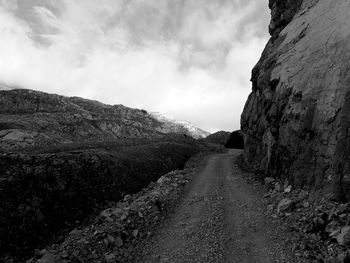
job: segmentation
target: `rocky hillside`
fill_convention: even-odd
[[[179,129],[179,124],[173,124],[169,121],[158,120],[143,110],[129,108],[122,105],[108,105],[95,101],[74,97],[67,97],[30,90],[18,89],[12,90],[0,90],[0,150],[6,151],[10,149],[16,149],[31,146],[40,146],[87,141],[112,140],[127,137],[139,137],[160,135],[166,133],[181,133],[198,138],[197,130],[183,126]]]
[[[348,17],[350,10],[350,1],[311,0],[269,0],[272,17],[269,29],[272,36],[252,73],[252,91],[245,106],[241,121],[242,130],[245,134],[245,159],[257,169],[288,181],[298,187],[307,185],[322,189],[331,196],[350,200],[350,170],[350,81],[349,68],[350,46],[350,21]]]

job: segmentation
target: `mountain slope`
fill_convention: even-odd
[[[72,143],[86,141],[92,141],[111,140],[128,137],[142,137],[157,136],[166,133],[182,133],[197,137],[197,133],[186,127],[170,121],[159,121],[143,110],[129,108],[122,105],[107,105],[96,101],[75,97],[67,97],[30,90],[20,89],[13,89],[15,90],[0,91],[0,149],[4,150],[15,149],[31,146],[36,146],[55,145],[65,143]]]

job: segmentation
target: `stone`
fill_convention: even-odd
[[[281,187],[280,183],[277,182],[275,185],[274,191],[275,190],[276,192],[280,192],[281,191]]]
[[[104,241],[106,245],[108,247],[114,248],[112,247],[116,246],[116,242],[117,243],[114,237],[110,235],[108,235],[107,238],[106,237]]]
[[[122,247],[124,242],[123,241],[120,237],[116,237],[115,239],[115,243],[117,247]]]
[[[124,199],[125,202],[131,202],[132,200],[131,194],[130,196],[129,194],[125,196]]]
[[[272,204],[271,204],[267,206],[267,211],[272,211],[274,209],[274,205]]]
[[[105,257],[105,262],[108,263],[115,263],[117,262],[116,259],[115,255],[112,253],[108,253],[110,254],[106,254]]]
[[[82,230],[74,229],[68,233],[70,234],[68,235],[78,235],[82,232],[80,231]]]
[[[304,202],[303,203],[303,207],[306,208],[310,207],[310,203],[306,201]]]
[[[332,233],[339,228],[339,224],[340,225],[338,221],[332,220],[334,221],[332,221],[328,224],[327,225],[325,229],[325,232],[330,234]]]
[[[25,132],[21,131],[19,131],[15,130],[11,132],[2,138],[4,140],[22,141],[23,141],[27,138],[25,137],[30,137],[31,135]]]
[[[49,252],[45,249],[41,249],[43,250],[37,251],[39,253],[37,254],[43,256],[45,254]]]
[[[341,227],[340,233],[336,238],[339,245],[343,245],[345,246],[350,244],[350,226],[346,226],[342,228]]]
[[[275,183],[275,179],[272,177],[266,177],[264,180],[265,185],[268,186],[272,184],[274,181]]]
[[[138,236],[139,230],[136,229],[132,231],[132,236],[135,238]]]
[[[49,253],[45,253],[42,257],[39,262],[42,263],[55,263],[56,261],[54,255],[48,252]]]
[[[349,252],[344,252],[337,256],[336,261],[337,259],[336,263],[349,263],[350,261],[350,256]]]
[[[69,256],[69,255],[67,251],[63,251],[61,255],[62,260],[63,259],[67,259]]]
[[[329,237],[334,238],[336,239],[337,237],[341,232],[341,230],[339,229],[337,229],[335,230],[329,234]]]
[[[284,190],[284,193],[290,193],[292,190],[292,186],[291,185],[287,186]]]
[[[277,211],[278,213],[281,212],[285,212],[291,210],[291,209],[293,205],[293,201],[291,199],[285,198],[283,199],[279,202],[279,203],[277,207]]]

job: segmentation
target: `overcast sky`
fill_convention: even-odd
[[[268,38],[269,13],[267,0],[0,0],[0,83],[7,85],[33,89],[70,96],[79,96],[98,100],[110,104],[123,104],[130,107],[141,108],[151,111],[156,111],[179,120],[187,120],[197,126],[209,131],[238,129],[240,116],[247,97],[251,90],[250,77],[251,70],[259,58]]]

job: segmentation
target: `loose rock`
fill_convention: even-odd
[[[339,235],[337,236],[337,240],[338,244],[342,245],[346,245],[350,244],[350,226],[346,226],[342,228]]]
[[[278,213],[280,212],[284,212],[290,210],[291,210],[292,204],[293,206],[293,201],[287,198],[283,198],[285,199],[282,199],[279,203],[277,207],[277,211]]]
[[[270,186],[275,180],[274,178],[270,177],[266,177],[264,180],[266,186]]]
[[[105,259],[106,263],[116,263],[116,259],[114,254],[112,253],[105,255]]]

